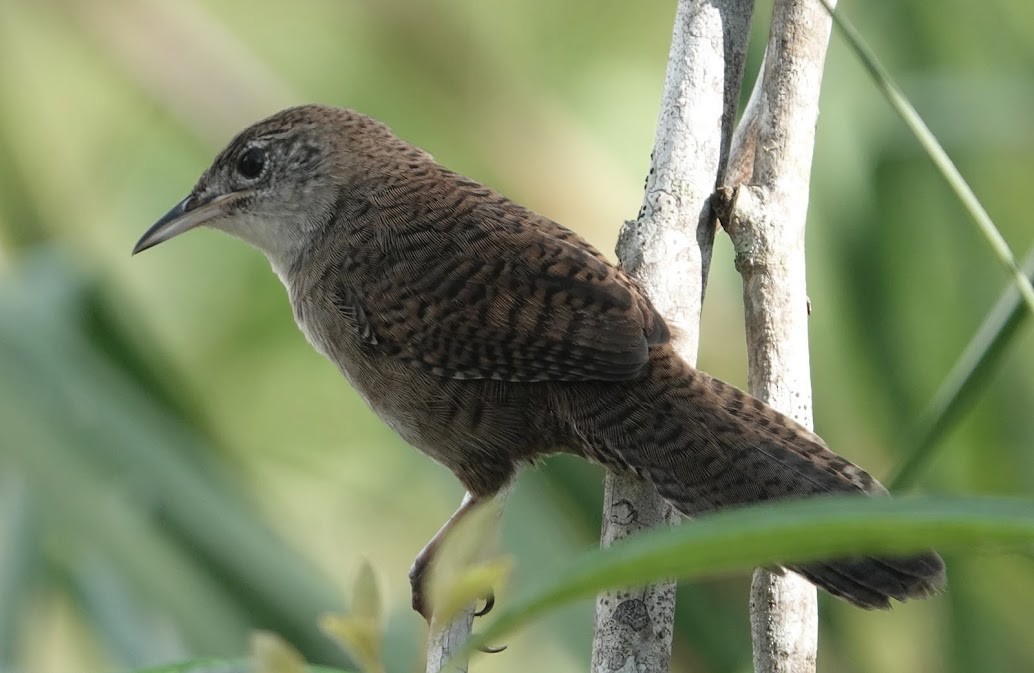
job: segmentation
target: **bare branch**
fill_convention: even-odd
[[[776,0],[756,114],[745,115],[746,121],[758,123],[751,184],[724,191],[732,215],[725,223],[734,244],[737,267],[743,278],[750,390],[756,396],[811,428],[812,412],[807,330],[809,307],[805,282],[804,234],[820,85],[832,20],[817,0]],[[815,588],[794,574],[776,575],[760,570],[755,573],[751,597],[755,673],[814,672],[817,643],[817,612]],[[751,135],[746,127],[741,136]]]
[[[763,61],[749,99],[734,132],[729,153],[728,168],[725,178],[725,185],[732,187],[750,182],[753,175],[757,137],[763,87],[763,76],[765,65]]]
[[[426,673],[467,673],[468,663],[465,658],[456,656],[464,653],[472,632],[473,620],[476,615],[475,606],[471,605],[455,616],[450,622],[443,624],[433,617],[427,638]],[[465,509],[469,504],[481,502],[477,507],[484,507],[485,501],[476,499],[468,492],[464,496],[459,508],[436,534],[421,553],[437,544],[446,545],[456,544],[456,533],[461,532],[460,540],[463,540],[461,527],[469,524]],[[497,553],[499,532],[497,528],[491,531],[478,529],[477,539],[481,548],[478,553],[481,557],[489,557]],[[514,485],[512,481],[494,495],[494,518],[490,521],[497,525]],[[432,563],[439,563],[442,558],[442,552],[438,551]],[[498,652],[506,648],[502,647],[482,650],[489,653]],[[465,557],[464,564],[474,560]],[[452,661],[452,668],[443,668]],[[491,608],[486,604],[485,613]]]
[[[722,183],[749,34],[753,0],[679,0],[652,160],[642,207],[636,220],[625,224],[616,250],[624,268],[643,283],[649,296],[678,334],[677,349],[688,362],[696,361],[701,304],[712,251],[715,222],[707,202],[717,184]],[[663,583],[641,588],[602,593],[597,599],[592,671],[598,673],[626,670],[663,673],[669,669],[674,609],[674,583]],[[630,476],[607,475],[601,541],[604,547],[639,530],[677,521],[678,516],[651,486]]]
[[[433,621],[428,638],[426,669],[427,673],[444,673],[444,667],[449,660],[462,651],[470,637],[475,610],[471,607],[458,615],[450,622],[443,626]],[[467,673],[467,661],[461,661],[447,673]]]

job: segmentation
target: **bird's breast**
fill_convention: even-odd
[[[296,321],[311,345],[335,364],[373,411],[408,443],[453,471],[467,487],[481,493],[491,493],[508,479],[517,463],[532,459],[537,455],[559,448],[541,384],[516,384],[493,380],[458,380],[436,376],[403,360],[382,345],[373,345],[354,323],[336,312],[331,297],[324,301],[311,296],[294,304]]]
[[[302,332],[313,347],[335,364],[352,386],[374,412],[390,427],[409,443],[443,463],[441,446],[449,440],[443,436],[442,399],[455,394],[443,381],[405,363],[372,344],[354,322],[339,312],[332,299],[309,296],[295,304],[295,318]]]

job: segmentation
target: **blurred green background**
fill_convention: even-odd
[[[128,252],[143,230],[182,197],[232,133],[283,106],[312,101],[349,105],[378,117],[455,169],[475,177],[612,250],[619,224],[637,211],[650,152],[674,9],[673,2],[426,0],[299,0],[289,4],[232,0],[1,0],[0,5],[0,670],[97,673],[199,656],[242,654],[252,628],[276,629],[317,662],[346,662],[314,626],[319,611],[347,606],[352,579],[363,557],[377,569],[389,603],[386,657],[390,671],[419,671],[422,621],[409,610],[406,571],[414,554],[458,503],[462,492],[452,476],[404,445],[371,414],[333,368],[309,348],[294,325],[283,290],[260,254],[216,232],[196,232],[134,259]],[[816,429],[839,451],[885,478],[914,443],[917,418],[1003,288],[1005,277],[959,205],[835,34],[825,76],[808,234]],[[844,5],[967,176],[1019,256],[1034,244],[1029,207],[1034,164],[1034,16],[1026,0]],[[823,596],[820,671],[1034,671],[1034,562],[1028,557],[950,557],[951,592],[931,600],[869,615]],[[1034,493],[1034,336],[1029,326],[1016,339],[961,424],[954,428],[919,488],[943,494]],[[519,563],[510,591],[596,543],[600,470],[560,458],[522,476],[505,515],[503,546]],[[675,670],[702,672],[751,670],[745,576],[683,587],[679,604]],[[478,659],[478,671],[580,671],[588,668],[592,605],[582,603],[525,629],[504,654]],[[727,239],[719,233],[705,309],[700,361],[704,370],[745,385],[740,288]],[[769,6],[761,4],[755,23],[762,37]],[[757,69],[761,45],[754,45],[748,74]]]

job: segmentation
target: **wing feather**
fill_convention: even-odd
[[[648,362],[648,346],[669,340],[667,327],[635,283],[573,232],[508,200],[488,188],[442,170],[435,192],[392,189],[372,194],[358,210],[363,221],[350,222],[352,259],[357,261],[339,274],[337,296],[349,298],[354,316],[363,321],[364,338],[391,349],[402,360],[446,378],[539,381],[623,380],[637,377]]]

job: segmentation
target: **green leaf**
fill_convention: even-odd
[[[319,618],[320,629],[355,660],[363,673],[382,673],[384,669],[381,659],[384,637],[383,613],[381,594],[376,574],[367,560],[363,559],[358,570],[353,588],[352,603],[352,612],[348,614],[326,613]]]
[[[357,617],[362,617],[378,623],[382,620],[382,603],[379,586],[376,576],[368,560],[364,559],[361,563],[353,586],[352,611]]]
[[[130,671],[126,673],[256,673],[256,669],[253,661],[245,658],[220,659],[216,658],[199,658]],[[323,666],[308,665],[304,669],[310,673],[347,673],[347,671]]]
[[[232,659],[199,658],[135,670],[126,673],[253,673],[253,664],[249,660],[241,658]]]
[[[128,375],[116,354],[99,350],[90,342],[78,317],[85,311],[89,285],[75,270],[75,264],[58,254],[39,254],[26,261],[0,285],[0,457],[12,461],[26,477],[33,500],[39,502],[43,524],[58,530],[64,551],[53,553],[58,566],[75,575],[84,555],[100,553],[140,599],[160,606],[174,619],[189,646],[205,653],[239,650],[253,625],[264,624],[286,635],[311,657],[332,661],[341,655],[310,627],[319,613],[340,604],[332,584],[305,558],[291,549],[257,514],[253,503],[225,477],[215,449],[168,405]],[[153,645],[143,641],[129,651],[117,644],[134,640],[115,637],[117,624],[94,624],[126,662]],[[122,529],[99,512],[111,510],[118,520],[130,520]],[[94,610],[87,616],[109,618],[115,613]]]
[[[252,658],[254,663],[254,673],[306,673],[306,662],[298,651],[277,634],[266,631],[258,631],[252,634],[251,643]]]
[[[448,623],[466,608],[477,601],[498,591],[508,579],[513,569],[513,559],[509,557],[499,557],[494,559],[466,567],[455,574],[448,583],[432,584],[432,603],[436,620],[441,623]]]
[[[751,569],[755,567],[866,553],[905,553],[933,547],[945,551],[1029,547],[1034,544],[1034,502],[1002,499],[961,499],[939,498],[902,499],[860,498],[815,498],[802,501],[768,504],[717,513],[676,527],[644,533],[602,550],[593,550],[502,606],[493,624],[471,640],[467,653],[499,638],[542,613],[572,601],[589,598],[602,590],[648,583],[669,578],[689,578]]]
[[[427,590],[436,620],[442,623],[448,622],[467,606],[499,589],[508,577],[512,568],[512,562],[509,558],[498,556],[496,552],[499,546],[499,525],[502,503],[499,499],[492,499],[481,504],[469,513],[446,535],[434,557],[431,567]]]
[[[320,629],[348,653],[364,673],[384,673],[384,668],[381,659],[383,636],[380,626],[375,620],[363,616],[353,615],[325,614],[319,620]]]
[[[21,637],[23,617],[30,608],[33,587],[39,579],[41,564],[38,517],[24,475],[0,463],[0,551],[0,600],[0,670],[15,670],[20,648],[24,641]]]

